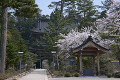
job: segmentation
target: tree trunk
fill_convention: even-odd
[[[1,30],[1,34],[0,47],[0,56],[1,54],[0,59],[0,64],[1,68],[0,66],[0,72],[1,74],[5,74],[5,64],[6,52],[6,48],[7,34],[7,28],[8,14],[8,8],[6,7],[2,7],[2,17]]]
[[[66,1],[62,0],[61,1],[61,7],[60,14],[61,18],[63,15],[64,3]]]

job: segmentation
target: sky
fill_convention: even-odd
[[[59,0],[36,0],[36,4],[38,4],[38,7],[42,10],[42,14],[46,15],[50,15],[50,14],[53,10],[54,9],[49,9],[48,6],[52,1],[61,1]],[[94,4],[97,5],[101,5],[101,1],[106,1],[104,0],[94,0]]]

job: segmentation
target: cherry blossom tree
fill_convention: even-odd
[[[73,48],[77,47],[77,46],[82,44],[84,40],[88,38],[88,36],[92,36],[93,40],[98,44],[104,47],[109,48],[110,45],[115,44],[115,40],[114,39],[106,38],[103,39],[100,34],[101,33],[103,33],[109,36],[120,35],[120,2],[118,2],[114,0],[113,0],[113,4],[111,5],[109,10],[107,14],[106,13],[107,17],[106,18],[98,19],[97,22],[97,26],[95,28],[97,29],[93,29],[93,27],[86,28],[82,29],[79,33],[77,30],[73,30],[66,35],[62,34],[59,35],[62,37],[63,37],[63,39],[59,39],[57,43],[57,45],[60,49],[60,54],[63,53],[67,53],[69,52],[71,48]]]
[[[97,27],[100,33],[101,32],[105,34],[105,35],[109,36],[109,39],[113,39],[115,42],[113,50],[114,49],[116,45],[117,50],[116,48],[116,51],[112,50],[114,51],[112,52],[116,54],[116,57],[119,61],[120,64],[120,1],[111,0],[113,1],[113,4],[111,4],[109,11],[106,15],[108,16],[105,18],[104,18],[97,20],[98,27]]]
[[[65,53],[65,54],[69,53],[70,49],[73,48],[74,48],[82,44],[84,40],[85,41],[88,37],[88,36],[92,36],[92,37],[94,41],[102,46],[106,47],[107,49],[109,44],[110,45],[112,43],[114,43],[114,40],[102,39],[99,34],[99,32],[91,27],[87,28],[85,28],[81,30],[81,32],[76,31],[78,30],[73,30],[68,33],[67,35],[61,34],[60,35],[62,38],[63,36],[63,39],[59,39],[57,43],[57,45],[60,49],[60,51],[59,56],[61,53]]]
[[[113,3],[110,7],[109,11],[106,15],[108,16],[105,18],[99,19],[97,20],[98,24],[98,28],[99,32],[107,33],[109,36],[113,36],[120,35],[120,2],[118,2],[114,0],[112,0],[113,2]]]

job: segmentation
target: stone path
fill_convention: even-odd
[[[26,74],[28,75],[21,77],[23,78],[16,79],[18,80],[120,80],[120,78],[112,78],[98,77],[72,77],[58,78],[50,78],[48,79],[46,72],[46,69],[37,69],[35,70],[29,74]]]
[[[28,75],[21,77],[23,78],[16,79],[19,80],[48,80],[47,74],[46,73],[46,69],[37,69],[35,70],[29,74],[26,74]]]
[[[67,78],[49,78],[49,80],[120,80],[120,78],[108,78],[96,77],[69,77]]]

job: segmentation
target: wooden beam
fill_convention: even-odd
[[[77,57],[77,70],[79,74],[80,70],[79,72],[80,69],[80,62],[79,61],[80,57],[78,55]]]
[[[93,56],[92,65],[93,73],[95,77],[96,75],[95,64],[95,56]]]
[[[82,75],[82,52],[80,55],[80,75]]]
[[[100,76],[100,70],[99,59],[99,54],[98,52],[97,59],[97,64],[98,72],[98,76]]]
[[[94,47],[90,48],[83,48],[82,52],[83,51],[98,51],[98,49]]]

